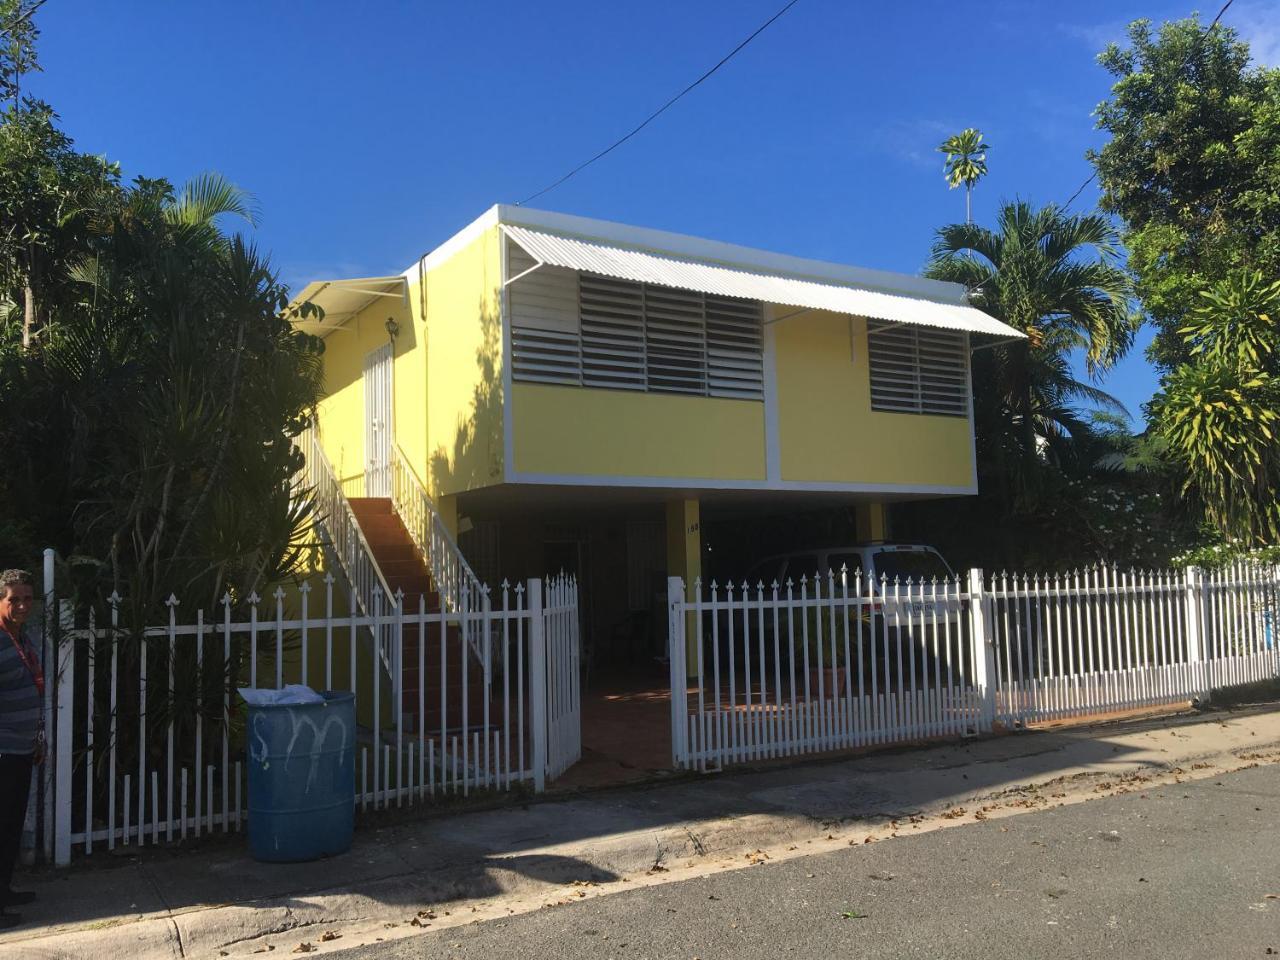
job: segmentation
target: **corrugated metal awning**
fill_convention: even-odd
[[[801,308],[818,309],[900,323],[912,324],[1012,338],[1023,338],[1023,333],[975,308],[959,303],[949,303],[779,274],[760,273],[611,246],[534,230],[511,224],[502,225],[507,235],[539,263],[627,280]]]
[[[402,301],[406,295],[407,281],[403,276],[389,276],[311,282],[291,302],[285,313],[299,330],[322,337],[342,327],[344,323],[379,298],[388,298]],[[314,318],[298,319],[297,308],[305,302],[314,303],[324,311],[324,319],[317,322]]]

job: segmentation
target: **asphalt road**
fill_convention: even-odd
[[[1018,958],[1064,957],[1241,958],[1280,956],[1280,767],[1270,765],[1220,777],[990,821],[611,895],[516,916],[342,952],[343,958],[469,958],[473,960],[588,958],[739,960],[754,958]]]

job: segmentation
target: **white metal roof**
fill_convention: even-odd
[[[503,229],[510,238],[541,263],[617,278],[795,307],[825,310],[889,321],[1006,337],[1024,337],[1020,331],[967,304],[935,300],[775,272],[760,272],[620,247],[503,223]]]
[[[318,321],[313,318],[294,321],[296,327],[304,332],[323,337],[338,329],[347,321],[380,297],[401,300],[406,296],[407,284],[404,276],[388,276],[311,282],[291,302],[286,314],[297,317],[297,309],[301,304],[310,301],[325,311],[323,320]]]

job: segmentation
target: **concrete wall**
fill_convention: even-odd
[[[775,330],[778,419],[781,478],[785,481],[968,487],[973,481],[973,441],[968,418],[871,411],[866,319],[815,311],[777,323]]]
[[[515,469],[522,472],[623,477],[705,478],[723,480],[761,480],[765,478],[764,410],[761,402],[526,383],[513,384],[513,424]]]

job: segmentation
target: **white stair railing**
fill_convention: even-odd
[[[315,427],[310,427],[295,440],[305,459],[303,474],[304,482],[314,493],[320,523],[329,540],[330,554],[337,560],[353,589],[360,613],[369,618],[384,617],[383,625],[376,630],[378,650],[388,674],[398,682],[401,674],[395,663],[394,623],[391,615],[397,601],[376,561],[332,466],[324,452]]]
[[[430,570],[443,611],[482,614],[488,603],[488,591],[470,567],[439,514],[426,489],[398,447],[392,447],[392,498],[393,506]],[[467,631],[471,647],[482,662],[486,662],[483,642],[477,629]],[[463,617],[464,630],[468,621]]]

